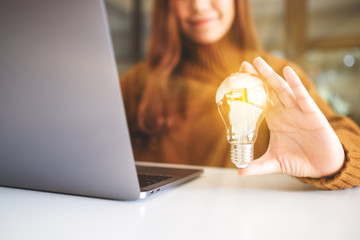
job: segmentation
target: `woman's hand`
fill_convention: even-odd
[[[283,173],[299,177],[309,177],[316,178],[334,175],[340,170],[344,163],[344,151],[338,138],[327,120],[308,93],[301,81],[293,69],[288,66],[283,69],[283,73],[285,77],[286,81],[280,76],[261,58],[257,57],[252,64],[244,61],[240,68],[240,71],[253,73],[261,76],[268,82],[270,93],[271,105],[267,114],[265,117],[270,131],[270,142],[266,153],[258,159],[251,162],[247,168],[239,169],[238,173],[242,176],[251,175],[259,175],[271,173]]]

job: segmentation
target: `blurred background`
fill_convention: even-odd
[[[360,0],[250,0],[259,37],[264,49],[278,56],[289,59],[299,64],[314,82],[319,93],[333,108],[338,113],[349,116],[360,125]],[[150,28],[150,17],[152,0],[106,0],[109,22],[120,75],[124,74],[127,70],[144,58],[146,51],[147,41]]]

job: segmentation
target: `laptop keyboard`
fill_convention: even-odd
[[[144,188],[158,183],[166,180],[171,178],[171,176],[161,176],[157,175],[143,174],[138,174],[139,184],[140,184],[140,188]]]

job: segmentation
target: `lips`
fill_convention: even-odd
[[[190,24],[194,26],[202,26],[217,20],[216,18],[203,18],[199,19],[194,19],[189,21]]]

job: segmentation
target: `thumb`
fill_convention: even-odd
[[[241,176],[262,175],[274,173],[281,173],[281,168],[279,163],[276,159],[269,156],[268,157],[266,154],[256,160],[251,161],[249,165],[246,168],[238,169],[238,174]]]

